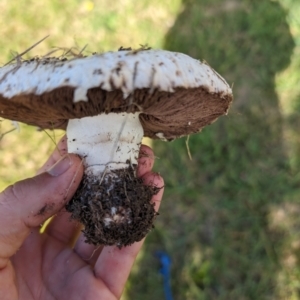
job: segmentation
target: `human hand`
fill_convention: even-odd
[[[9,187],[0,194],[0,300],[29,299],[39,299],[44,300],[57,299],[84,300],[103,299],[108,300],[119,299],[135,259],[144,241],[136,242],[131,246],[120,249],[116,247],[97,247],[85,243],[78,224],[70,221],[70,214],[61,209],[71,198],[78,186],[83,174],[83,168],[80,158],[72,154],[67,154],[67,149],[65,138],[58,144],[58,148],[41,169],[36,177],[21,181]],[[146,185],[163,186],[163,179],[158,175],[151,172],[154,161],[153,151],[148,146],[142,146],[141,151],[146,154],[140,157],[137,175],[143,179]],[[57,213],[43,234],[40,233],[40,224]],[[163,192],[163,188],[153,198],[156,210],[158,209]]]

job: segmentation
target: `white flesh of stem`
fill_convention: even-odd
[[[67,129],[68,145],[68,152],[77,154],[82,157],[86,172],[91,172],[97,176],[105,172],[107,172],[128,167],[128,161],[132,164],[137,164],[140,147],[144,132],[139,120],[139,113],[111,113],[107,114],[101,114],[96,116],[69,120]]]

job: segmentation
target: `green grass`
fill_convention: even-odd
[[[299,246],[297,230],[300,224],[298,218],[299,206],[298,169],[290,163],[299,160],[297,153],[287,150],[292,146],[286,136],[289,130],[297,131],[297,127],[287,120],[296,113],[300,93],[297,89],[299,70],[294,67],[299,65],[300,59],[294,55],[299,52],[299,26],[293,17],[300,8],[298,2],[283,3],[292,10],[288,12],[276,1],[221,1],[217,0],[195,1],[184,1],[184,8],[178,16],[175,23],[166,36],[165,48],[180,51],[205,60],[222,74],[234,87],[235,101],[228,116],[221,119],[198,135],[190,137],[189,146],[194,160],[189,162],[185,141],[181,140],[165,145],[158,143],[154,145],[160,159],[156,166],[166,179],[166,194],[160,220],[156,223],[161,237],[154,239],[158,233],[154,233],[147,242],[144,258],[140,263],[140,272],[131,278],[135,285],[139,282],[140,293],[133,289],[130,295],[132,299],[151,299],[151,293],[145,297],[142,291],[152,284],[152,276],[148,274],[146,282],[137,281],[154,265],[153,248],[165,248],[173,259],[172,282],[175,299],[299,299]],[[283,92],[290,92],[290,103],[282,103]],[[294,146],[299,144],[293,135],[292,139]],[[153,277],[158,270],[154,266]],[[290,116],[284,112],[290,111]]]
[[[121,46],[128,47],[128,46],[137,47],[141,44],[148,44],[154,47],[161,47],[164,34],[172,25],[177,12],[180,7],[180,0],[170,0],[162,1],[156,0],[130,1],[126,0],[118,1],[85,1],[67,0],[63,2],[57,0],[38,2],[32,0],[10,1],[3,0],[0,4],[1,17],[0,22],[0,45],[1,49],[0,60],[4,63],[8,59],[10,50],[20,52],[24,50],[46,35],[50,34],[49,38],[35,49],[30,52],[30,56],[47,53],[51,47],[70,47],[77,46],[81,48],[88,44],[87,50],[91,52],[98,51],[98,52],[117,49]]]
[[[40,132],[23,124],[19,124],[20,129],[4,135],[0,141],[0,155],[1,159],[0,164],[0,190],[4,189],[7,186],[18,180],[33,176],[38,168],[44,163],[56,145],[48,137],[44,132]],[[1,128],[1,132],[4,133],[14,128],[9,121],[0,121]],[[62,135],[62,133],[58,133],[58,137]],[[52,137],[54,133],[50,133]]]
[[[222,118],[199,134],[190,137],[189,144],[193,160],[189,159],[184,139],[168,143],[156,142],[155,147],[157,156],[156,169],[165,177],[166,191],[160,215],[156,223],[156,228],[149,235],[128,282],[124,298],[141,300],[164,299],[162,278],[159,272],[159,263],[154,254],[158,250],[165,250],[172,257],[171,282],[175,299],[224,299],[228,300],[259,299],[300,299],[299,185],[300,143],[298,132],[300,105],[300,3],[296,0],[271,1],[267,0],[184,0],[181,6],[180,0],[152,1],[83,1],[67,0],[62,7],[59,1],[45,1],[41,4],[31,1],[1,1],[0,36],[0,62],[4,63],[11,58],[10,50],[21,52],[40,39],[50,33],[50,37],[29,54],[34,55],[45,53],[53,46],[71,47],[78,44],[78,49],[89,43],[88,51],[103,51],[121,46],[147,44],[187,53],[196,58],[204,59],[233,85],[235,100],[228,116]],[[16,180],[32,175],[53,148],[52,143],[48,136],[35,130],[22,128],[21,132],[4,136],[0,143],[1,177],[0,189]],[[10,124],[6,121],[2,131],[9,130]]]

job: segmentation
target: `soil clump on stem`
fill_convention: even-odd
[[[154,218],[159,214],[154,210],[154,205],[151,201],[153,195],[157,194],[160,188],[151,186],[145,186],[142,179],[136,178],[134,168],[129,165],[129,168],[112,171],[99,177],[93,175],[85,174],[78,189],[70,202],[66,205],[66,209],[72,214],[71,218],[81,222],[84,226],[83,232],[86,238],[86,242],[95,245],[116,245],[119,247],[127,246],[141,240],[153,227]]]

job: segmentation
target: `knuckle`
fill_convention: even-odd
[[[5,199],[1,199],[2,201],[10,203],[14,202],[18,202],[21,201],[22,196],[22,190],[19,184],[13,184],[5,189],[3,193],[3,198]]]
[[[1,211],[0,209],[1,214],[4,208],[7,213],[7,211],[11,211],[17,204],[18,207],[20,203],[24,201],[26,198],[29,185],[30,187],[33,185],[29,182],[35,180],[33,179],[27,179],[25,185],[25,181],[21,181],[7,187],[0,195],[0,203],[2,207]]]

